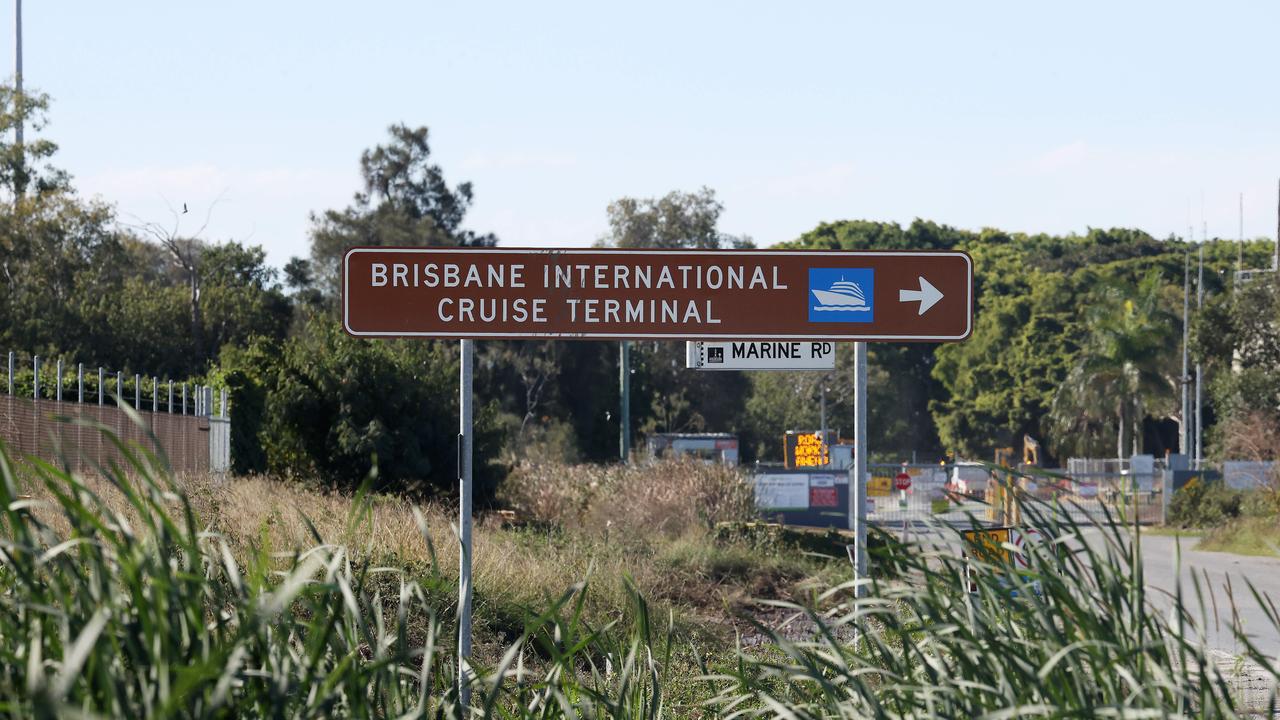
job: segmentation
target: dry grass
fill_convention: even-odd
[[[589,580],[586,613],[596,623],[623,618],[628,605],[625,577],[661,611],[673,609],[687,627],[726,633],[735,623],[733,609],[743,608],[762,588],[788,596],[790,590],[823,570],[806,558],[768,557],[736,547],[717,547],[707,530],[716,521],[749,517],[752,511],[750,489],[734,470],[691,463],[665,463],[642,467],[547,465],[521,467],[506,488],[522,519],[537,521],[527,528],[503,528],[496,517],[477,517],[473,561],[477,625],[483,644],[494,650],[520,628],[524,608],[543,607],[578,581]],[[237,556],[258,548],[284,556],[316,546],[308,520],[325,542],[348,547],[354,559],[375,566],[404,567],[422,582],[432,575],[438,577],[442,603],[451,609],[456,585],[458,554],[456,509],[439,504],[418,505],[393,496],[370,496],[359,523],[353,497],[267,477],[222,479],[188,475],[177,480],[187,494],[202,527],[224,536]],[[107,481],[88,477],[85,484],[126,518],[134,511]],[[431,543],[424,542],[418,519],[424,524]],[[39,496],[48,492],[38,487],[31,492]]]
[[[503,486],[503,498],[514,506],[522,516],[543,523],[601,533],[622,532],[679,536],[694,528],[708,528],[720,521],[748,520],[755,516],[752,491],[744,475],[738,469],[686,460],[668,460],[650,464],[608,465],[525,464],[517,467]]]

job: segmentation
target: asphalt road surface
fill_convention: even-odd
[[[1280,558],[1251,556],[1193,550],[1199,538],[1144,534],[1141,539],[1144,576],[1151,603],[1162,612],[1169,612],[1177,585],[1177,577],[1181,576],[1184,602],[1202,628],[1204,644],[1209,648],[1233,655],[1239,654],[1243,649],[1232,631],[1233,617],[1237,619],[1243,630],[1259,650],[1274,658],[1280,658],[1280,631],[1268,619],[1263,607],[1249,590],[1246,580],[1280,609]],[[941,531],[937,524],[910,523],[911,539],[929,545],[944,546],[957,553],[961,551],[955,531]],[[1090,543],[1103,543],[1099,529],[1084,529],[1083,534]],[[1193,573],[1199,582],[1204,597],[1203,609],[1192,585]],[[1180,572],[1175,572],[1178,561],[1174,550],[1181,542]],[[897,532],[897,526],[886,522],[885,529]]]
[[[1182,578],[1184,603],[1198,616],[1202,609],[1191,583],[1192,574],[1199,580],[1204,593],[1205,641],[1209,647],[1233,654],[1242,651],[1231,629],[1233,599],[1238,619],[1244,632],[1258,648],[1274,659],[1280,655],[1280,632],[1267,617],[1262,606],[1248,589],[1246,580],[1280,607],[1280,558],[1248,556],[1193,550],[1198,538],[1143,534],[1141,540],[1144,577],[1153,603],[1160,608],[1170,608],[1179,574]],[[1178,543],[1181,550],[1180,569],[1176,559]]]

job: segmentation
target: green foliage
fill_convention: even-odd
[[[427,128],[396,124],[389,127],[390,141],[362,153],[360,161],[363,189],[355,195],[352,205],[343,210],[329,210],[313,216],[312,245],[309,272],[314,275],[314,283],[332,302],[337,299],[340,258],[347,248],[353,246],[485,246],[497,244],[493,235],[480,235],[460,227],[472,201],[473,191],[469,181],[449,188],[440,166],[432,164]],[[295,279],[301,279],[301,265],[294,265]]]
[[[1088,334],[1071,368],[1055,396],[1051,416],[1056,438],[1096,436],[1098,428],[1113,429],[1117,432],[1116,458],[1141,452],[1142,421],[1148,417],[1162,417],[1175,411],[1179,386],[1176,355],[1168,350],[1175,345],[1175,318],[1167,309],[1159,275],[1152,271],[1135,287],[1117,282],[1096,285],[1084,314]],[[1059,446],[1086,453],[1091,449],[1087,442],[1060,442]]]
[[[624,197],[611,202],[606,209],[611,232],[601,241],[605,245],[622,248],[694,248],[698,249],[745,248],[755,247],[749,237],[728,235],[718,229],[718,221],[724,205],[716,199],[714,190],[705,186],[694,192],[673,191],[660,198],[641,199]]]
[[[258,337],[249,347],[243,349],[232,346],[225,347],[219,362],[220,368],[216,376],[219,383],[227,388],[232,399],[230,417],[230,449],[232,472],[237,475],[261,474],[268,469],[268,457],[265,447],[270,441],[268,431],[268,394],[275,381],[276,361],[280,347],[278,343]]]
[[[1226,487],[1221,481],[1206,481],[1199,479],[1192,479],[1174,493],[1169,504],[1168,524],[1179,528],[1208,528],[1221,526],[1240,516],[1244,492]]]
[[[231,374],[240,369],[266,389],[266,427],[260,432],[269,471],[350,489],[376,469],[375,489],[390,489],[423,495],[451,490],[456,482],[457,394],[457,359],[450,344],[431,342],[388,342],[360,340],[343,333],[331,320],[316,318],[280,348],[272,372],[260,372],[272,349],[264,348],[239,356],[244,368],[223,368]],[[501,466],[483,459],[498,459],[501,445],[496,406],[481,404],[476,413],[476,497],[481,503],[491,496],[504,471]]]
[[[47,125],[46,115],[51,101],[46,94],[28,90],[19,94],[15,85],[0,84],[0,137],[12,138],[18,125],[24,127],[24,143],[20,146],[15,142],[0,142],[0,187],[7,191],[10,198],[26,196],[29,190],[37,198],[52,193],[62,192],[69,186],[69,175],[48,162],[57,150],[57,144],[45,137],[36,137]]]

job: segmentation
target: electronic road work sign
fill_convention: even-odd
[[[850,341],[960,341],[972,331],[973,261],[964,252],[742,251],[369,247],[348,249],[342,261],[342,311],[345,330],[354,336],[375,337],[632,339]]]

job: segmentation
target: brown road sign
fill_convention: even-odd
[[[731,251],[463,248],[378,248],[349,248],[343,259],[342,302],[344,326],[351,335],[372,337],[650,339],[954,341],[966,339],[972,330],[973,274],[971,258],[963,252]]]

